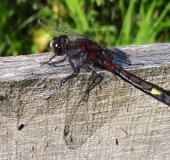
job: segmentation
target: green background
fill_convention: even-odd
[[[52,38],[39,27],[38,19],[42,19],[48,21],[61,27],[67,28],[77,32],[80,34],[86,35],[98,42],[107,47],[114,46],[123,46],[131,44],[143,44],[163,42],[170,42],[170,3],[166,0],[129,0],[131,1],[123,0],[40,0],[35,1],[21,0],[17,0],[12,2],[8,0],[0,0],[0,7],[0,56],[21,55],[50,51],[49,42]]]

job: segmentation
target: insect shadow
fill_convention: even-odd
[[[81,74],[68,80],[61,88],[61,90],[64,89],[63,100],[65,103],[66,108],[64,128],[63,135],[63,137],[67,146],[71,149],[75,149],[83,145],[89,137],[91,137],[100,127],[104,125],[104,123],[112,117],[115,116],[120,109],[120,104],[116,106],[117,105],[113,106],[112,95],[108,95],[107,88],[109,81],[108,83],[108,78],[102,80],[102,81],[99,85],[97,80],[96,79],[95,81],[93,76],[89,74],[85,76],[83,75],[85,74]],[[97,81],[97,85],[88,93],[90,95],[87,95],[86,91],[89,86],[94,86],[90,84],[92,83],[96,83],[96,81]],[[49,103],[54,102],[55,102],[57,92],[56,92],[48,99]],[[124,102],[119,102],[122,103]]]

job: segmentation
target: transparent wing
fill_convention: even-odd
[[[61,35],[64,35],[69,36],[67,37],[71,40],[76,40],[77,38],[81,38],[85,37],[75,32],[61,28],[57,27],[57,26],[50,23],[41,19],[39,19],[38,23],[40,24],[44,31],[51,35],[53,37],[57,37]]]
[[[90,93],[87,101],[83,101],[82,99],[88,86],[86,86],[91,84],[91,75],[84,77],[83,75],[79,75],[78,77],[70,79],[67,83],[69,84],[67,91],[66,97],[67,101],[66,108],[65,122],[64,131],[64,139],[67,146],[71,149],[75,149],[83,145],[89,137],[90,137],[103,125],[120,111],[121,107],[125,102],[125,100],[123,100],[117,104],[112,105],[116,98],[114,98],[115,89],[112,89],[116,86],[111,87],[109,91],[110,95],[110,98],[106,93],[105,89],[102,87],[102,89],[98,86],[95,87]],[[109,84],[108,79],[109,77],[105,78],[101,83],[101,86],[103,86],[107,83]],[[73,93],[73,90],[77,92]],[[112,99],[109,102],[108,99]],[[87,81],[89,82],[87,85]],[[95,99],[94,97],[95,94]]]

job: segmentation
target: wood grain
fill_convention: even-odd
[[[167,106],[138,90],[126,82],[106,71],[98,71],[104,78],[100,85],[93,89],[87,102],[81,100],[85,90],[90,80],[90,73],[82,73],[67,82],[59,89],[57,89],[58,82],[72,71],[67,61],[57,65],[57,67],[46,65],[40,66],[40,63],[48,60],[54,53],[44,53],[42,54],[35,54],[27,56],[5,57],[0,57],[0,155],[0,159],[97,159],[155,159],[170,159],[170,114],[168,106]],[[124,56],[125,52],[131,61],[132,65],[127,65],[118,60],[120,65],[134,74],[167,90],[170,90],[170,43],[164,43],[162,44],[155,44],[136,46],[117,47],[112,49],[115,53]],[[21,131],[17,130],[18,126],[22,123],[28,123]],[[69,134],[64,136],[64,129],[69,129]]]

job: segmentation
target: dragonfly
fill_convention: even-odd
[[[151,96],[157,100],[169,106],[170,106],[170,92],[163,89],[134,75],[120,67],[113,61],[115,53],[109,49],[101,45],[95,41],[90,38],[77,33],[73,31],[62,28],[41,19],[38,22],[44,31],[51,35],[53,38],[50,45],[54,54],[48,61],[43,63],[49,63],[53,58],[57,56],[61,56],[62,58],[54,63],[57,64],[61,63],[67,60],[69,63],[73,71],[71,74],[61,80],[58,87],[60,87],[68,80],[73,77],[77,75],[83,70],[91,73],[95,80],[97,78],[97,83],[88,86],[85,92],[85,96],[84,100],[88,99],[89,92],[98,84],[103,80],[102,76],[96,72],[95,67],[97,67],[100,69],[106,70],[114,74],[119,77],[126,82],[127,82],[136,88]],[[66,137],[69,133],[69,127],[67,124],[64,129],[64,136]],[[24,126],[22,123],[17,130],[21,130]]]
[[[167,91],[138,77],[123,69],[117,65],[113,62],[113,58],[114,52],[109,49],[104,47],[95,41],[91,39],[70,30],[68,30],[59,27],[41,19],[37,22],[40,24],[44,31],[45,31],[53,37],[53,39],[50,44],[50,48],[51,47],[54,54],[55,55],[51,57],[47,63],[52,60],[55,56],[63,56],[65,57],[55,63],[60,63],[63,61],[68,60],[68,61],[71,66],[74,72],[67,77],[66,77],[60,82],[59,87],[63,85],[67,80],[76,75],[79,73],[82,68],[88,72],[91,72],[94,77],[99,77],[102,81],[102,77],[98,74],[96,72],[92,67],[96,66],[101,69],[104,69],[118,76],[135,87],[139,89],[145,93],[162,102],[170,106],[170,93]],[[89,87],[86,92],[88,93],[93,87],[91,88]]]

